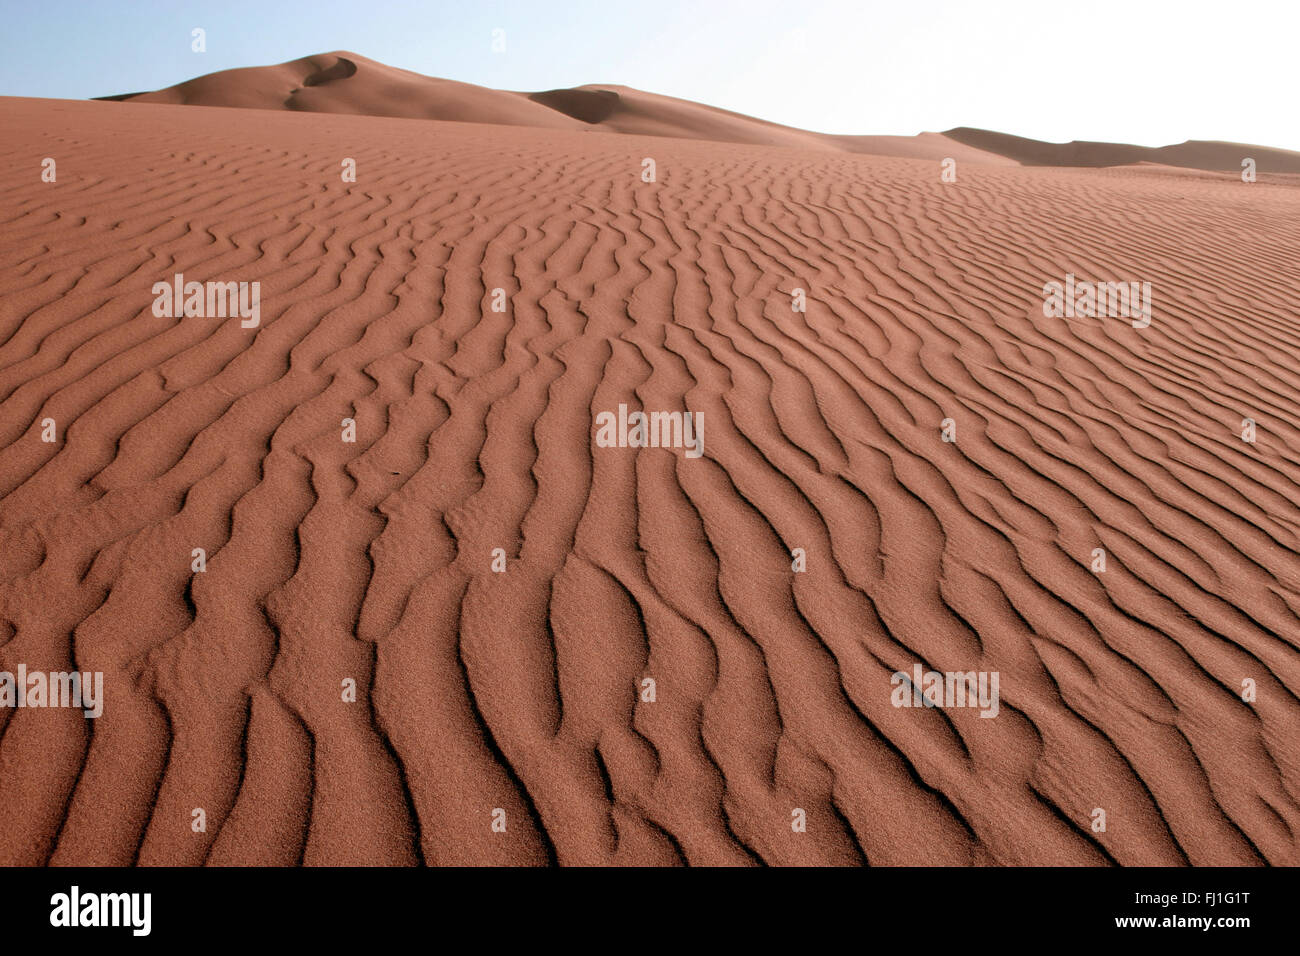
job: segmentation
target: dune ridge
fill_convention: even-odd
[[[944,132],[946,137],[976,148],[1001,155],[1027,165],[1105,167],[1145,163],[1211,171],[1240,170],[1243,158],[1250,157],[1259,165],[1276,173],[1300,174],[1300,152],[1226,142],[1191,141],[1157,148],[1102,142],[1075,141],[1063,144],[1048,143],[1011,135],[970,128],[957,128]]]
[[[0,864],[1299,864],[1300,800],[1300,320],[1300,194],[1292,181],[1164,172],[962,165],[958,183],[941,183],[934,161],[642,136],[593,136],[550,107],[517,96],[518,109],[560,116],[550,129],[255,109],[195,110],[175,105],[1,99],[0,318],[0,665],[104,671],[107,709],[97,722],[61,710],[0,710]],[[1154,322],[1045,318],[1040,288],[1068,274],[1154,283]],[[706,453],[595,447],[593,417],[616,406],[702,412]],[[153,316],[150,286],[179,272],[191,278],[261,282],[261,323]],[[1001,712],[893,707],[890,674],[915,666],[1001,674]],[[323,60],[285,75],[303,102],[362,77]],[[58,157],[57,183],[38,180],[38,156]],[[1255,445],[1237,436],[1244,416],[1260,422]],[[356,158],[357,182],[340,181],[341,158]],[[56,443],[40,441],[45,417],[59,424]],[[656,159],[657,182],[641,181],[644,156]]]
[[[1049,165],[1100,167],[1147,163],[1219,171],[1240,171],[1242,158],[1251,156],[1270,174],[1300,174],[1300,153],[1245,144],[1190,142],[1156,149],[1109,143],[1054,144],[967,127],[908,136],[823,134],[794,128],[711,106],[616,85],[600,84],[530,93],[501,91],[427,76],[383,64],[347,51],[335,51],[271,66],[234,69],[206,75],[158,91],[102,97],[108,100],[370,115],[598,131],[938,160],[949,157],[963,163]]]

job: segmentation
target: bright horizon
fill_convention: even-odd
[[[908,135],[968,125],[1047,141],[1094,140],[1161,146],[1192,139],[1233,141],[1300,151],[1300,116],[1277,105],[1278,91],[1290,89],[1294,25],[1300,18],[1286,2],[1260,2],[1237,14],[1209,2],[1170,3],[1113,0],[1049,9],[1021,0],[976,4],[939,0],[930,5],[802,0],[794,7],[769,0],[742,3],[671,0],[644,5],[613,0],[555,0],[547,4],[493,0],[476,4],[375,0],[358,5],[337,0],[106,3],[87,8],[74,0],[50,0],[11,9],[0,47],[0,95],[80,99],[158,89],[221,70],[274,64],[332,50],[348,50],[395,67],[499,89],[533,91],[600,83],[619,84],[707,104],[790,126],[827,133]],[[190,30],[205,29],[207,52],[190,51]],[[506,52],[492,53],[493,30],[505,30]]]

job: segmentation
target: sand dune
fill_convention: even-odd
[[[944,136],[980,150],[997,154],[1027,165],[1105,167],[1145,163],[1214,171],[1241,170],[1243,158],[1250,157],[1256,161],[1257,167],[1273,173],[1300,174],[1300,153],[1264,147],[1224,142],[1189,141],[1181,144],[1152,148],[1124,144],[1078,141],[1063,144],[1049,143],[1006,134],[968,128],[957,128],[946,132]]]
[[[1300,193],[1293,180],[961,163],[957,183],[943,183],[933,160],[719,142],[703,119],[694,139],[591,134],[592,121],[655,134],[658,105],[645,94],[514,96],[313,59],[281,67],[277,91],[228,73],[118,104],[0,99],[0,627],[0,667],[104,672],[103,717],[53,709],[0,710],[0,864],[590,864],[1300,864],[1300,318]],[[1067,275],[1152,283],[1153,321],[1044,317],[1042,287]],[[1000,710],[895,707],[892,675],[918,666],[1000,674]],[[155,316],[153,285],[179,272],[191,280],[260,282],[260,320]],[[595,418],[617,407],[702,413],[704,449],[598,447]],[[392,109],[417,117],[464,109],[490,125],[341,115]],[[279,110],[190,109],[217,96]],[[44,156],[57,158],[57,183],[38,178]],[[341,181],[342,159],[356,159],[357,182]]]
[[[565,129],[581,128],[583,124],[518,94],[423,75],[388,66],[351,53],[332,53],[309,57],[274,66],[234,69],[205,75],[159,91],[125,96],[131,102],[233,107],[474,122]]]
[[[562,129],[581,129],[764,145],[867,152],[872,145],[889,154],[896,147],[909,154],[938,159],[955,153],[955,158],[1007,164],[1008,159],[932,134],[922,137],[836,137],[796,129],[696,103],[619,86],[593,86],[528,93],[502,91],[430,77],[385,65],[350,52],[338,51],[271,66],[229,70],[203,76],[160,91],[109,98],[134,102],[270,109],[428,119]]]
[[[107,96],[104,100],[288,110],[599,131],[936,160],[951,158],[963,163],[1101,167],[1148,163],[1196,169],[1239,172],[1243,157],[1254,157],[1262,170],[1271,173],[1300,174],[1300,153],[1243,144],[1192,141],[1156,149],[1122,144],[1075,142],[1060,145],[968,127],[916,135],[831,135],[793,128],[710,106],[615,85],[593,85],[531,93],[501,91],[432,77],[392,67],[347,51],[335,51],[273,66],[219,71],[154,92]]]

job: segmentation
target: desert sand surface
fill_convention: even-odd
[[[222,87],[228,108],[148,96],[121,103],[0,98],[0,668],[104,673],[104,713],[0,708],[0,864],[1300,864],[1300,179],[1260,166],[1259,180],[1151,165],[1104,169],[1028,166],[933,136],[927,155],[880,155],[829,145],[672,136],[686,120],[636,95],[603,104],[629,125],[606,131],[523,95],[427,87],[450,113],[439,120],[345,114],[396,109],[404,91],[354,89],[348,111],[314,110],[333,82],[286,73],[295,103],[271,108],[264,86]],[[1067,275],[1152,283],[1152,322],[1044,316],[1043,285]],[[895,707],[890,675],[921,667],[1000,674],[1000,709]],[[596,417],[623,406],[701,414],[703,452],[597,445]],[[260,319],[155,316],[153,283],[186,280],[260,282]],[[592,98],[560,97],[573,113],[603,106]],[[957,158],[957,181],[942,182],[938,157]],[[57,159],[57,182],[40,179],[42,158]]]

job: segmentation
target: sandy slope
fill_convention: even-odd
[[[1300,188],[1287,178],[961,165],[957,184],[941,184],[936,162],[586,132],[162,105],[3,99],[0,114],[0,667],[103,670],[109,699],[98,722],[64,710],[0,711],[0,863],[1072,863],[1300,863],[1300,318]],[[1155,322],[1043,317],[1041,287],[1065,274],[1152,282]],[[617,405],[704,413],[706,454],[595,447],[593,418]],[[938,669],[999,671],[1001,712],[893,708],[889,675],[919,662]],[[262,323],[153,316],[151,286],[179,271],[192,279],[262,282]],[[359,182],[340,182],[341,158],[357,158]],[[1244,416],[1260,422],[1255,445],[1237,437]],[[57,158],[58,183],[39,181],[43,156]],[[507,314],[487,308],[494,287],[509,293]],[[654,704],[636,698],[643,677],[658,681]],[[190,572],[192,548],[208,550],[207,572]],[[791,573],[790,549],[807,550],[807,572]],[[939,441],[941,419],[957,421],[958,442]],[[359,703],[339,699],[345,678],[359,681]],[[808,290],[807,314],[791,312],[793,288]],[[657,160],[658,182],[639,180],[644,156]],[[56,444],[39,438],[44,417],[60,423]],[[1110,553],[1105,574],[1089,571],[1095,547]],[[791,809],[807,810],[807,833],[791,832]],[[356,418],[357,443],[340,441],[343,418]],[[490,571],[494,547],[508,553],[506,574]],[[1239,698],[1243,678],[1259,683],[1254,704]],[[192,809],[206,809],[207,832],[191,831]],[[1095,807],[1108,811],[1105,833],[1089,829]],[[507,832],[491,832],[493,808],[506,810]]]

